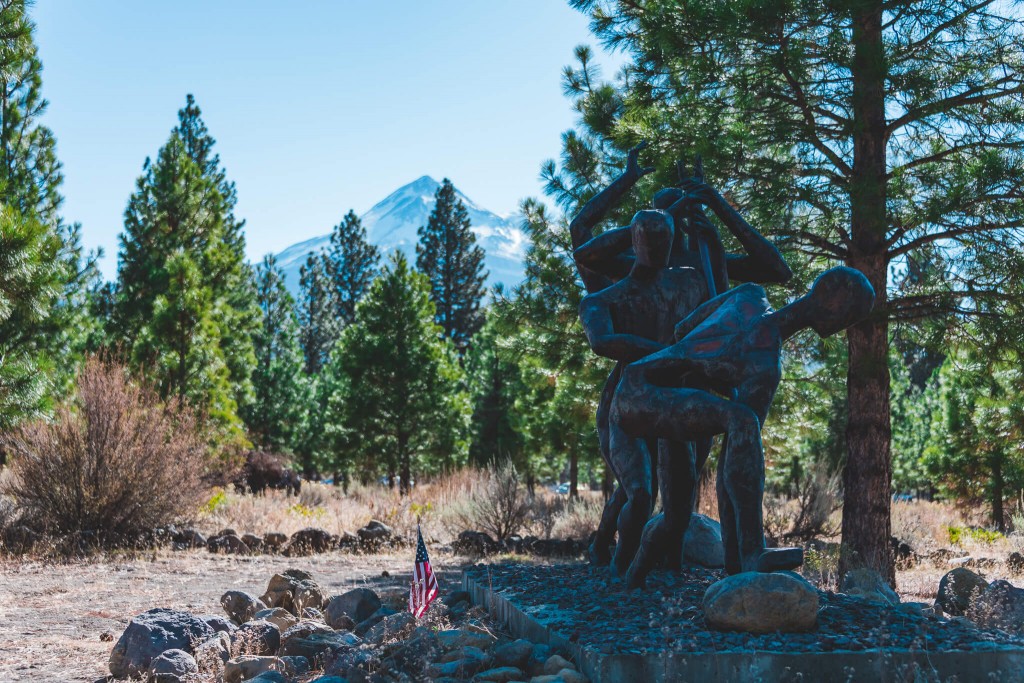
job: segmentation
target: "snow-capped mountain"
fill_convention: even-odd
[[[379,247],[384,258],[396,248],[405,253],[411,264],[415,264],[415,247],[418,240],[417,229],[426,223],[435,203],[435,194],[441,183],[428,176],[423,176],[393,192],[361,216],[369,241]],[[524,271],[523,260],[527,244],[527,237],[517,225],[517,217],[503,218],[475,204],[456,188],[456,195],[466,207],[478,244],[485,250],[485,267],[489,274],[487,281],[488,286],[501,283],[508,289],[522,281]],[[329,235],[323,235],[292,245],[277,255],[278,264],[284,272],[289,291],[296,296],[299,288],[300,269],[309,254],[329,247]]]

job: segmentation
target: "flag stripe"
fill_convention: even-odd
[[[418,526],[418,538],[416,556],[414,564],[413,580],[410,587],[409,610],[418,618],[422,617],[426,612],[430,604],[437,596],[439,588],[431,567],[421,532]]]

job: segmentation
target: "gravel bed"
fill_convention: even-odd
[[[749,633],[712,631],[707,627],[700,604],[707,587],[725,576],[723,571],[692,568],[679,572],[653,571],[644,590],[627,590],[622,582],[612,579],[607,569],[579,563],[547,565],[504,564],[475,566],[465,571],[480,583],[488,585],[528,613],[544,618],[554,629],[579,644],[609,654],[668,651],[702,653],[741,651],[811,652],[856,651],[879,648],[926,651],[974,651],[1007,647],[1024,647],[1024,637],[997,630],[977,629],[964,619],[948,619],[921,612],[910,605],[895,607],[885,606],[829,591],[819,591],[820,606],[817,631],[807,633],[754,635]]]

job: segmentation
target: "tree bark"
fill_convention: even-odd
[[[997,454],[993,460],[993,477],[992,510],[993,524],[1000,533],[1005,532],[1006,528],[1003,501],[1005,484],[1003,474],[1002,457]]]
[[[578,486],[578,454],[575,446],[570,453],[570,470],[569,474],[570,478],[570,489],[569,493],[570,499],[579,499]]]
[[[847,459],[843,472],[844,496],[840,576],[853,567],[866,567],[879,572],[891,585],[896,581],[890,542],[891,475],[890,377],[888,364],[887,253],[885,94],[886,65],[882,33],[882,2],[866,0],[854,4],[853,25],[853,59],[854,161],[851,180],[851,241],[848,264],[864,273],[876,291],[875,309],[869,318],[848,330],[848,392]]]

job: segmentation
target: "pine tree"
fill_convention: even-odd
[[[364,478],[383,472],[392,483],[398,479],[403,493],[408,493],[413,477],[463,464],[465,453],[465,432],[470,410],[466,393],[460,388],[464,378],[449,340],[440,338],[427,280],[422,274],[410,270],[404,256],[396,252],[357,310],[356,323],[346,328],[325,372],[332,386],[328,404],[328,421],[331,426],[332,447],[331,452],[335,471],[357,467]]]
[[[175,128],[153,163],[148,158],[125,213],[125,231],[122,235],[113,325],[116,339],[130,349],[134,364],[166,394],[178,394],[192,401],[204,401],[195,405],[231,433],[238,434],[237,409],[247,407],[252,399],[251,373],[255,363],[252,338],[259,320],[251,272],[240,250],[244,243],[232,237],[235,224],[231,203],[221,195],[222,177],[209,169],[209,158],[192,154],[213,144],[211,139],[193,136],[189,145],[183,136],[191,129],[184,125]],[[212,366],[202,371],[190,365],[208,359]],[[183,316],[176,322],[170,319],[168,311],[177,311]],[[196,139],[205,140],[206,147],[196,146]],[[174,364],[169,363],[170,354],[177,358]],[[196,287],[193,293],[183,287]]]
[[[277,265],[274,256],[268,254],[256,271],[256,287],[259,306],[263,313],[262,326],[253,337],[257,363],[253,373],[255,399],[249,408],[242,412],[254,443],[262,449],[289,452],[298,452],[309,400],[308,387],[303,371],[304,364],[293,300],[285,287],[283,274]]]
[[[300,285],[301,297],[298,307],[298,316],[300,327],[300,339],[305,361],[305,371],[307,375],[317,375],[326,363],[340,333],[340,322],[337,317],[337,306],[335,294],[329,274],[326,257],[322,254],[309,253],[306,262],[300,269]]]
[[[380,257],[379,250],[367,241],[366,231],[357,215],[351,209],[339,224],[334,226],[330,238],[330,247],[326,255],[326,263],[329,276],[333,283],[337,307],[337,317],[343,327],[354,323],[357,304],[368,290],[377,273]]]
[[[520,430],[520,420],[515,403],[524,388],[516,351],[511,345],[504,343],[498,328],[497,316],[492,313],[487,316],[487,321],[477,336],[467,356],[466,366],[473,409],[471,421],[470,462],[479,467],[486,467],[497,460],[510,459],[520,471],[529,472],[528,463],[523,462],[523,436]]]
[[[0,202],[3,206],[4,251],[7,285],[18,287],[23,301],[13,303],[6,314],[0,313],[1,324],[7,328],[0,340],[0,423],[12,424],[18,417],[38,414],[69,388],[89,325],[82,294],[87,280],[96,273],[90,258],[83,254],[77,225],[66,225],[59,214],[63,177],[52,132],[40,123],[48,105],[42,94],[42,70],[24,0],[14,0],[0,4],[0,36],[4,48],[0,53]]]
[[[653,186],[673,183],[668,161],[700,151],[732,201],[755,214],[758,224],[786,235],[790,246],[806,255],[802,263],[790,262],[806,275],[838,261],[863,271],[877,294],[874,315],[847,331],[849,420],[846,431],[842,571],[855,564],[875,568],[891,581],[895,573],[890,551],[891,433],[888,351],[890,322],[935,316],[1018,315],[1022,269],[1019,178],[1024,170],[1024,71],[1024,21],[1011,5],[961,1],[889,4],[882,1],[709,3],[698,0],[654,0],[640,4],[610,0],[573,0],[574,5],[589,12],[596,36],[632,56],[620,86],[600,82],[587,64],[568,70],[566,85],[581,113],[582,134],[567,137],[564,157],[572,159],[566,178],[547,168],[551,188],[570,204],[573,191],[592,182],[605,157],[615,158],[639,137],[660,141],[666,168],[649,180]],[[888,278],[908,260],[936,247],[946,264],[943,278],[893,294]]]
[[[465,206],[458,198],[453,184],[446,177],[436,192],[436,203],[425,226],[419,228],[416,267],[429,278],[432,299],[437,311],[437,320],[447,338],[452,339],[460,353],[464,353],[472,337],[485,322],[480,307],[485,291],[486,273],[483,269],[484,252],[476,243]]]

